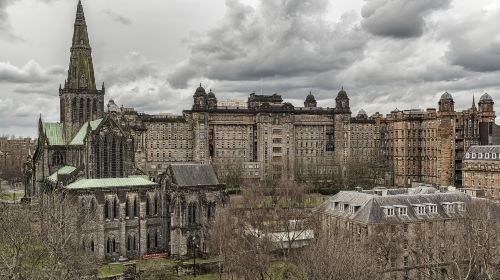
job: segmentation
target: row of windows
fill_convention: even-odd
[[[466,159],[500,159],[500,154],[498,153],[471,153],[467,152],[465,156]]]

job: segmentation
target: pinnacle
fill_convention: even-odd
[[[76,21],[81,20],[83,20],[84,22],[85,18],[84,13],[83,6],[81,2],[81,0],[79,0],[77,7],[76,20]]]

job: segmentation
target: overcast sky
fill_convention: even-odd
[[[473,94],[477,99],[486,91],[500,103],[500,6],[497,0],[115,0],[83,0],[91,43],[97,84],[106,83],[106,100],[113,99],[119,104],[150,113],[167,112],[178,113],[192,106],[192,94],[200,82],[207,88],[212,88],[220,99],[245,99],[250,92],[279,93],[288,101],[300,106],[308,92],[312,91],[321,106],[333,107],[335,97],[341,85],[348,91],[354,113],[363,108],[370,114],[380,112],[385,114],[396,108],[402,109],[436,107],[440,95],[445,91],[452,93],[458,110],[470,108]],[[77,0],[0,0],[0,134],[35,135],[38,115],[42,113],[44,121],[58,121],[58,86],[64,81],[68,63]]]

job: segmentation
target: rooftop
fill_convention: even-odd
[[[42,124],[43,128],[43,131],[45,134],[48,140],[48,144],[52,146],[64,146],[65,144],[63,123],[44,123]]]
[[[149,180],[142,177],[131,177],[127,178],[116,178],[94,179],[82,179],[75,182],[65,187],[65,188],[70,190],[85,189],[111,188],[116,187],[148,187],[157,186],[157,184]]]
[[[72,166],[63,166],[55,172],[46,178],[50,181],[50,182],[55,183],[58,181],[58,176],[61,175],[69,175],[74,172],[77,168]]]
[[[173,164],[169,167],[171,167],[173,179],[175,184],[181,187],[206,186],[216,186],[220,184],[214,171],[211,165],[195,164]]]
[[[88,127],[90,124],[90,128],[93,130],[94,130],[99,126],[103,119],[98,119],[93,121],[87,122],[84,124],[82,126],[78,132],[70,143],[70,145],[83,145],[84,140],[87,133]]]
[[[427,219],[448,219],[460,214],[463,209],[458,206],[456,210],[452,212],[446,205],[462,205],[466,202],[470,201],[471,197],[463,193],[457,192],[442,192],[434,188],[428,187],[415,187],[417,188],[397,189],[388,189],[382,188],[360,192],[356,191],[341,191],[316,208],[316,211],[326,214],[356,221],[367,224],[384,222],[405,221],[417,221]]]

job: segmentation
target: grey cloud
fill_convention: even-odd
[[[113,20],[121,24],[126,25],[131,25],[132,23],[132,21],[128,18],[122,15],[116,13],[109,9],[105,10],[104,13],[110,17]]]
[[[479,72],[491,72],[500,70],[500,38],[495,35],[500,33],[500,10],[484,11],[476,13],[454,20],[453,23],[445,22],[442,30],[440,34],[444,39],[448,39],[450,43],[449,50],[446,56],[452,64],[461,66],[470,71]]]
[[[434,10],[447,8],[452,0],[368,0],[362,10],[362,15],[364,19],[363,26],[367,31],[375,35],[388,37],[401,38],[419,37],[423,34],[425,23],[424,17]]]
[[[19,37],[12,32],[12,27],[9,20],[9,16],[7,12],[6,13],[6,8],[18,0],[0,0],[0,40],[13,41],[22,41],[23,39]]]
[[[237,1],[226,1],[227,13],[222,24],[208,32],[206,38],[194,38],[191,47],[191,55],[189,59],[175,69],[168,77],[168,81],[176,87],[185,87],[189,80],[196,77],[204,77],[215,80],[245,81],[258,80],[263,77],[289,77],[319,73],[333,69],[344,69],[362,56],[369,36],[363,32],[357,23],[357,18],[352,14],[344,16],[337,25],[323,20],[324,13],[327,9],[329,1],[271,0],[262,0],[256,10]]]
[[[21,84],[30,83],[41,83],[50,81],[58,76],[64,72],[61,67],[50,67],[46,69],[42,68],[35,60],[31,60],[24,65],[20,67],[13,65],[9,62],[0,62],[0,83],[17,83]]]
[[[158,65],[151,61],[141,54],[136,52],[131,52],[122,59],[120,63],[108,65],[97,69],[99,77],[102,77],[108,86],[112,86],[116,84],[122,84],[143,79],[149,77],[156,77],[160,75],[161,69]]]

